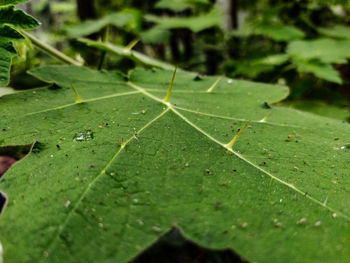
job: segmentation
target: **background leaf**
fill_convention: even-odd
[[[79,39],[80,42],[82,42],[91,47],[93,47],[116,54],[122,56],[127,57],[137,62],[141,62],[143,64],[163,69],[173,69],[174,67],[175,66],[169,64],[150,57],[143,54],[137,51],[131,50],[126,47],[125,47],[114,45],[110,43],[104,43],[87,39]]]
[[[96,20],[89,20],[71,27],[67,28],[68,36],[74,38],[82,36],[86,36],[100,31],[108,25],[112,25],[120,28],[124,28],[127,31],[132,31],[139,32],[140,28],[141,20],[141,15],[139,11],[130,9],[126,9],[120,12],[110,14],[100,19]]]
[[[287,53],[291,56],[303,60],[307,60],[316,59],[324,63],[346,63],[348,58],[350,58],[350,51],[348,47],[350,46],[350,40],[320,39],[316,40],[300,40],[294,41],[289,44],[287,49]]]
[[[38,21],[32,17],[28,15],[21,10],[18,10],[13,7],[15,6],[6,6],[0,8],[0,25],[2,24],[6,24],[14,26],[18,28],[25,29],[30,29],[38,27],[39,25]]]
[[[218,9],[214,9],[210,12],[205,14],[201,14],[197,16],[187,17],[160,17],[152,15],[147,15],[144,17],[147,21],[156,23],[158,28],[164,29],[168,29],[185,28],[189,29],[194,32],[199,32],[206,29],[213,27],[220,27],[222,23],[222,17]]]
[[[15,5],[21,3],[27,2],[29,0],[0,0],[0,6],[3,5]]]
[[[23,39],[22,35],[12,27],[26,29],[30,29],[39,26],[39,24],[37,20],[20,10],[16,10],[13,6],[6,6],[4,7],[0,7],[0,71],[0,86],[6,86],[9,81],[10,68],[12,59],[16,54],[15,50],[12,43],[13,41]],[[6,1],[2,4],[12,4],[17,3],[20,1]]]
[[[331,37],[343,39],[350,39],[350,28],[349,26],[339,25],[335,25],[335,26],[324,28],[318,28],[318,32],[328,37]]]

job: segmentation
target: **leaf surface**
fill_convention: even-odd
[[[286,87],[213,77],[200,77],[193,73],[177,72],[170,103],[164,102],[172,72],[159,70],[134,70],[127,79],[116,72],[99,72],[73,66],[52,66],[34,70],[30,73],[45,81],[57,85],[0,97],[0,146],[36,143],[31,153],[11,168],[0,182],[0,190],[8,195],[8,203],[0,220],[0,233],[5,262],[127,262],[139,254],[174,226],[180,228],[186,237],[201,245],[215,249],[231,248],[250,262],[348,262],[350,255],[350,237],[349,152],[349,124],[287,108],[270,106],[289,95]],[[240,136],[232,149],[227,145],[249,119],[250,124]],[[85,103],[76,103],[70,85],[74,87]]]

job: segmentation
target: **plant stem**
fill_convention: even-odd
[[[82,64],[80,62],[76,61],[69,57],[64,54],[56,49],[43,42],[35,37],[29,33],[23,30],[19,31],[26,37],[36,46],[53,57],[54,57],[63,62],[69,64],[77,65],[78,66],[82,66]]]
[[[111,26],[107,25],[104,30],[103,35],[102,41],[105,43],[107,43],[109,38],[109,35],[110,27]],[[104,62],[105,58],[107,52],[106,51],[102,51],[99,62],[98,69],[99,70],[101,70]]]

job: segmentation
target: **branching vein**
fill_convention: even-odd
[[[66,218],[63,223],[59,226],[57,233],[49,244],[49,245],[45,253],[46,256],[50,256],[49,255],[52,249],[63,232],[63,231],[67,225],[70,219],[76,211],[86,195],[100,178],[104,175],[105,175],[106,171],[118,157],[123,150],[129,143],[135,139],[135,137],[133,134],[127,141],[123,143],[119,149],[107,164],[101,171],[88,185],[88,186],[82,194],[66,217]],[[140,134],[151,125],[167,113],[170,109],[171,108],[168,108],[165,110],[150,121],[137,131],[137,134]]]
[[[246,158],[241,154],[230,148],[225,144],[221,142],[208,133],[192,122],[179,112],[177,109],[179,109],[178,107],[174,107],[171,103],[163,101],[151,94],[141,87],[134,84],[128,81],[128,85],[134,88],[142,93],[158,102],[165,104],[168,108],[184,121],[190,125],[190,126],[198,131],[204,135],[212,141],[226,149],[228,151],[232,153],[237,157],[256,169],[267,175],[272,179],[284,185],[307,198],[311,201],[323,207],[333,213],[336,213],[338,216],[350,221],[350,217],[347,215],[333,208],[328,206],[324,203],[311,196],[307,193],[301,190],[295,186],[275,176],[269,172],[265,170]]]

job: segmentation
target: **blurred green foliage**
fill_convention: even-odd
[[[182,69],[199,72],[203,74],[220,74],[235,78],[242,78],[271,83],[283,83],[291,88],[290,101],[317,100],[343,109],[349,105],[350,55],[350,6],[347,0],[295,0],[291,1],[275,0],[152,0],[148,1],[126,0],[50,0],[34,1],[20,5],[41,21],[43,26],[36,32],[37,36],[72,57],[92,67],[110,69],[125,72],[137,66],[150,66],[149,61],[162,61],[167,65],[177,65]],[[21,56],[15,59],[12,71],[14,76],[18,75],[22,78],[13,78],[11,86],[25,87],[35,85],[25,77],[25,71],[41,64],[54,63],[50,57],[30,47],[28,43],[18,45]],[[130,43],[136,43],[131,50],[125,49]],[[82,36],[91,40],[79,41]]]

